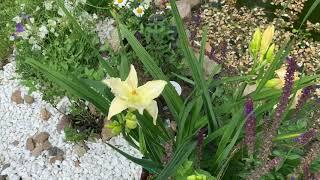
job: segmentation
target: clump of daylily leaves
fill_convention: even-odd
[[[283,180],[290,176],[297,177],[305,167],[310,169],[311,163],[315,158],[314,152],[320,152],[320,143],[313,145],[311,150],[305,157],[298,159],[296,163],[288,168],[287,154],[291,153],[291,149],[273,140],[285,139],[289,142],[285,145],[293,146],[301,152],[303,145],[310,143],[315,137],[315,131],[304,133],[308,129],[304,125],[297,133],[282,136],[283,124],[288,122],[288,106],[293,103],[294,95],[298,89],[302,89],[303,94],[298,97],[298,103],[295,107],[296,111],[306,102],[313,88],[305,88],[314,82],[314,77],[306,79],[296,74],[296,59],[287,56],[288,52],[282,58],[275,55],[276,46],[272,42],[274,34],[274,27],[270,26],[262,33],[259,27],[255,32],[249,49],[252,54],[254,63],[249,77],[218,77],[214,79],[204,79],[202,68],[203,56],[198,59],[190,47],[186,34],[183,30],[183,24],[174,1],[170,1],[186,62],[191,67],[192,77],[180,77],[192,85],[193,91],[187,98],[180,97],[168,83],[169,79],[154,62],[152,57],[139,42],[129,28],[118,20],[119,32],[123,38],[127,40],[129,49],[134,51],[143,65],[154,79],[141,86],[138,85],[138,77],[134,66],[122,57],[120,67],[124,67],[122,72],[116,73],[108,73],[110,77],[94,86],[97,82],[91,83],[90,87],[85,83],[74,78],[71,80],[62,75],[50,72],[47,68],[35,61],[30,60],[30,64],[44,72],[48,72],[56,82],[66,81],[62,84],[73,93],[84,99],[90,101],[105,114],[112,123],[108,126],[114,134],[122,134],[129,144],[138,149],[143,155],[142,159],[136,158],[111,145],[110,146],[144,168],[150,179],[201,180],[232,179],[250,179],[254,180],[269,174],[277,173],[274,177],[278,177],[279,173],[273,171],[284,171],[280,174]],[[158,106],[155,100],[163,92],[164,102],[170,114],[163,113],[158,121]],[[115,0],[114,3],[121,12],[130,2],[123,0]],[[143,15],[143,11],[136,9],[144,3],[138,1],[130,4],[133,8],[132,12]],[[204,55],[206,38],[204,34],[200,54]],[[283,150],[287,152],[274,153],[274,150]],[[244,92],[247,85],[254,87]],[[111,89],[111,94],[105,89],[105,85]],[[297,83],[297,79],[306,81],[304,83]],[[299,158],[306,154],[299,153]],[[171,123],[166,123],[168,118]]]

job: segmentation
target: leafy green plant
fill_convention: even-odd
[[[8,55],[11,53],[10,50],[12,46],[13,42],[11,41],[10,40],[10,36],[14,33],[15,29],[15,26],[13,26],[12,19],[18,12],[20,8],[20,4],[18,2],[9,0],[5,0],[1,2],[0,7],[0,16],[2,17],[0,23],[1,28],[0,29],[0,37],[1,41],[0,48],[0,67],[2,67],[3,66]]]
[[[117,13],[111,12],[116,21],[122,38],[126,40],[128,44],[122,43],[121,51],[125,53],[120,58],[119,72],[111,72],[113,69],[108,66],[105,70],[108,74],[112,74],[110,79],[103,81],[111,88],[111,92],[102,82],[78,78],[73,75],[49,67],[32,59],[28,59],[27,63],[41,72],[51,80],[78,97],[91,102],[105,115],[111,112],[110,120],[114,123],[111,127],[121,131],[124,138],[134,147],[140,150],[143,155],[142,159],[136,158],[111,145],[110,146],[127,158],[140,165],[151,174],[154,179],[182,178],[193,179],[235,179],[284,178],[301,175],[301,163],[311,165],[309,161],[317,163],[316,155],[320,150],[320,144],[316,140],[312,144],[310,153],[304,146],[309,143],[311,139],[315,138],[312,133],[306,133],[312,125],[308,124],[306,119],[295,119],[293,111],[299,112],[300,108],[311,98],[307,96],[319,75],[309,76],[300,75],[298,79],[295,78],[296,65],[293,58],[287,58],[295,38],[284,44],[278,52],[272,52],[272,60],[267,61],[272,39],[270,28],[266,36],[262,36],[261,42],[264,42],[263,51],[259,46],[260,57],[254,59],[256,62],[250,75],[242,77],[220,77],[216,80],[206,80],[203,73],[203,66],[206,37],[206,27],[203,32],[199,59],[190,47],[175,1],[171,0],[171,5],[179,36],[179,41],[185,61],[191,70],[192,76],[188,77],[178,74],[183,79],[188,81],[193,87],[192,93],[184,99],[178,95],[171,84],[167,83],[162,93],[164,102],[170,111],[170,115],[162,114],[156,119],[157,125],[152,122],[160,110],[143,112],[148,106],[150,94],[154,93],[151,100],[158,96],[163,87],[152,88],[142,91],[137,84],[137,78],[132,78],[135,71],[129,71],[130,62],[127,57],[125,50],[133,51],[144,68],[158,82],[169,81],[169,77],[163,72],[152,55],[143,46],[131,30],[122,22]],[[166,118],[176,123],[177,128],[173,129],[165,123]],[[245,93],[247,85],[255,85],[253,90]],[[281,89],[270,85],[275,81],[279,82]],[[284,78],[276,70],[286,70]],[[76,21],[72,21],[73,26],[80,27]],[[300,100],[296,102],[296,94],[300,94]],[[145,92],[145,97],[139,94]],[[65,14],[69,12],[64,8]],[[272,121],[266,120],[268,116]],[[311,166],[316,169],[316,164]]]

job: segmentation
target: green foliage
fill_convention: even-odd
[[[171,72],[178,72],[183,70],[182,59],[183,59],[181,50],[178,43],[176,36],[176,32],[175,27],[171,25],[170,18],[163,16],[163,20],[158,20],[156,19],[140,25],[140,30],[136,32],[141,33],[141,37],[140,42],[142,45],[150,54],[154,59],[156,63],[163,71],[166,75],[170,77]]]
[[[67,127],[64,129],[65,137],[66,141],[77,142],[79,142],[87,139],[87,135],[85,133],[79,132],[75,129]]]
[[[0,69],[5,62],[5,58],[11,53],[10,50],[12,46],[13,42],[9,40],[10,35],[12,35],[15,31],[15,25],[12,20],[13,17],[17,14],[19,9],[20,9],[20,5],[18,2],[10,0],[2,0],[0,4],[0,18],[1,16],[0,25],[0,37],[1,41],[0,46]]]
[[[202,67],[204,59],[207,28],[203,30],[199,59],[189,44],[182,20],[179,15],[175,1],[171,0],[171,5],[178,35],[178,42],[174,36],[168,19],[154,21],[150,21],[145,18],[138,19],[125,13],[121,17],[116,12],[111,12],[117,23],[122,41],[120,53],[112,53],[111,64],[101,61],[94,63],[90,57],[97,57],[97,53],[94,36],[85,36],[84,28],[79,25],[73,15],[64,9],[68,19],[77,30],[73,29],[76,38],[72,38],[73,32],[65,40],[75,44],[72,39],[79,41],[86,46],[74,48],[65,44],[61,50],[65,55],[56,57],[64,60],[58,65],[50,64],[43,54],[37,54],[33,58],[42,56],[43,62],[28,59],[27,63],[41,72],[41,76],[46,77],[75,96],[93,103],[105,116],[108,112],[108,108],[113,94],[99,81],[105,71],[113,77],[119,77],[124,80],[128,74],[129,66],[136,59],[143,67],[139,71],[144,70],[154,78],[169,81],[172,71],[176,71],[174,75],[189,83],[193,91],[184,99],[177,94],[172,85],[168,84],[162,94],[165,104],[170,111],[169,116],[162,111],[156,125],[153,124],[150,115],[146,113],[142,115],[137,112],[131,112],[135,123],[130,125],[130,131],[125,126],[125,112],[119,114],[113,122],[126,140],[134,147],[140,150],[144,157],[140,160],[111,145],[110,146],[130,160],[142,166],[151,173],[157,179],[167,179],[171,177],[178,179],[244,179],[255,170],[260,170],[264,163],[259,156],[262,141],[265,134],[264,120],[266,115],[273,118],[275,113],[275,106],[279,101],[282,90],[264,87],[270,79],[277,77],[274,72],[284,64],[284,59],[288,56],[296,38],[292,38],[288,43],[282,45],[271,63],[262,64],[258,72],[253,72],[246,76],[228,77],[221,77],[221,74],[216,74],[217,80],[206,80]],[[303,110],[294,121],[291,116],[292,110],[285,108],[280,128],[276,129],[275,136],[269,139],[273,144],[270,158],[281,157],[284,161],[265,174],[261,179],[285,179],[292,173],[308,150],[292,140],[313,126],[309,121],[312,116],[303,115],[314,111],[310,110]],[[244,114],[245,101],[248,96],[253,98],[256,123],[256,141],[254,154],[248,155],[244,140],[246,133],[243,128],[247,119]],[[319,76],[301,76],[299,81],[294,84],[290,105],[294,100],[295,95],[299,89],[312,85]],[[79,131],[75,129],[67,129],[68,139],[79,140],[88,136],[92,131]],[[180,70],[180,56],[185,58],[185,64],[191,69],[192,77],[186,77]],[[172,130],[163,120],[168,119],[176,123],[176,131]],[[257,86],[250,94],[244,94],[245,89],[248,84]],[[79,61],[87,68],[81,69],[74,59],[80,55]],[[138,26],[140,28],[141,38],[137,39],[135,35]],[[174,52],[172,48],[173,43],[178,43],[177,48],[182,51]],[[311,169],[316,172],[319,162],[315,161]],[[70,67],[62,64],[72,58],[70,65],[76,66]],[[81,111],[77,114],[82,118],[87,116]],[[94,124],[97,122],[87,122],[87,124]],[[93,63],[94,67],[88,68]],[[79,119],[80,125],[83,121]],[[94,68],[98,66],[98,71]],[[87,52],[86,56],[83,52]]]
[[[36,60],[56,71],[68,72],[74,75],[78,78],[87,78],[93,80],[100,80],[104,78],[106,73],[101,64],[96,58],[96,49],[99,42],[96,35],[89,31],[84,35],[75,31],[70,22],[56,15],[56,9],[50,11],[46,11],[41,7],[35,14],[31,14],[35,20],[33,24],[27,21],[23,23],[25,27],[28,25],[32,28],[30,35],[27,40],[18,39],[16,43],[17,51],[17,55],[16,59],[17,63],[17,72],[22,75],[25,85],[29,86],[31,91],[38,87],[41,92],[43,92],[43,98],[49,102],[53,102],[59,97],[66,95],[66,91],[50,81],[44,76],[36,71],[30,71],[30,65],[25,61],[29,58]],[[37,37],[38,28],[42,23],[46,24],[49,20],[57,22],[57,27],[47,27],[50,31],[43,41]],[[35,50],[31,42],[31,38],[35,38],[42,50]],[[28,10],[36,5],[26,4],[26,9]],[[87,29],[88,24],[83,26],[83,28]],[[54,3],[52,8],[58,8]],[[90,42],[86,41],[90,38]]]

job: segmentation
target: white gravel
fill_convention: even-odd
[[[10,98],[13,91],[20,89],[23,95],[27,93],[27,89],[19,84],[19,80],[12,78],[16,77],[15,70],[15,62],[11,62],[5,66],[3,71],[0,72],[0,175],[7,175],[10,180],[17,180],[21,178],[24,180],[34,179],[32,180],[44,179],[49,180],[88,179],[92,180],[99,179],[110,179],[114,180],[135,179],[139,179],[141,171],[141,167],[136,165],[100,141],[96,143],[90,142],[86,143],[89,149],[86,154],[81,157],[74,153],[73,148],[75,144],[65,142],[63,133],[59,134],[56,129],[57,124],[62,115],[54,108],[49,104],[41,100],[41,93],[37,92],[31,93],[35,100],[34,104],[16,104],[11,102]],[[50,165],[49,160],[48,151],[44,151],[39,157],[32,157],[30,151],[26,150],[25,144],[27,138],[35,134],[44,131],[48,132],[50,136],[49,140],[53,146],[56,146],[65,152],[65,160],[61,162],[57,160],[56,164]],[[126,141],[120,137],[116,137],[108,141],[126,152],[137,157],[141,157],[140,153],[136,150],[130,147]],[[45,123],[40,117],[40,109],[45,106],[52,114],[51,118]],[[75,166],[76,160],[80,160],[80,167]],[[9,163],[10,166],[1,171],[4,165]],[[13,142],[20,143],[14,146]]]

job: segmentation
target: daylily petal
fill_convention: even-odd
[[[298,90],[295,96],[292,104],[290,108],[288,109],[295,109],[297,104],[298,104],[299,99],[302,94],[302,89]]]
[[[153,100],[152,100],[150,104],[146,107],[146,109],[151,116],[152,116],[154,125],[156,125],[156,122],[158,114],[158,109],[157,102]]]
[[[156,98],[160,95],[164,88],[167,83],[166,81],[160,80],[153,80],[155,81],[150,81],[145,84],[145,85],[138,87],[137,91],[139,95],[140,94],[144,96],[143,97],[147,100],[151,100]]]
[[[137,73],[133,65],[131,65],[131,68],[128,76],[126,80],[124,81],[127,83],[131,86],[132,89],[136,89],[138,86],[138,82]]]
[[[260,55],[263,56],[264,56],[268,49],[272,41],[274,34],[274,27],[275,26],[272,25],[268,26],[266,30],[263,32],[261,42],[260,51]]]
[[[109,78],[111,79],[107,79],[103,81],[105,84],[111,88],[112,93],[116,94],[114,95],[120,97],[124,99],[128,99],[127,98],[130,92],[130,87],[119,78]]]
[[[279,78],[279,79],[284,80],[285,78],[286,73],[286,69],[287,68],[283,67],[279,69],[275,71],[275,72]]]
[[[115,97],[111,103],[108,114],[108,120],[109,120],[115,115],[120,113],[124,110],[128,108],[126,102],[117,97]]]

